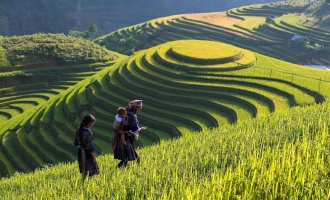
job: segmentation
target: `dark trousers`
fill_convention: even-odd
[[[117,165],[118,168],[126,167],[128,162],[128,161],[126,158],[125,160],[121,160]],[[137,157],[136,160],[139,165],[140,162],[140,157]]]
[[[118,164],[117,167],[119,168],[126,167],[128,162],[128,161],[126,158],[125,160],[121,160]]]

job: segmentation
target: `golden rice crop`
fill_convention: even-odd
[[[141,160],[140,165],[129,163],[129,167],[122,169],[116,169],[117,161],[110,155],[96,157],[100,167],[101,174],[89,179],[82,185],[77,163],[63,163],[56,166],[46,166],[41,170],[26,174],[17,174],[10,178],[0,180],[0,190],[2,199],[122,199],[231,199],[235,198],[244,199],[326,199],[330,198],[328,176],[329,170],[329,150],[330,104],[326,103],[303,108],[301,107],[253,120],[243,121],[235,125],[226,126],[216,129],[205,130],[201,133],[187,133],[181,138],[162,142],[153,146],[138,150]]]
[[[174,52],[189,57],[200,59],[214,59],[232,57],[238,55],[240,52],[239,48],[236,47],[228,44],[213,41],[201,40],[178,40],[180,41],[175,41],[162,45],[162,48],[166,49],[167,48],[172,48]]]

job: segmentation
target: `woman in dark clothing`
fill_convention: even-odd
[[[120,169],[120,167],[124,167],[126,166],[128,161],[136,160],[139,164],[140,160],[138,154],[137,154],[133,145],[133,141],[131,140],[131,136],[132,132],[141,132],[145,129],[138,126],[139,123],[137,117],[138,114],[142,108],[142,100],[134,100],[130,101],[126,109],[127,110],[128,120],[128,124],[124,124],[122,131],[125,133],[125,140],[127,144],[126,146],[121,140],[120,134],[116,133],[114,140],[114,158],[122,161],[117,165]]]
[[[82,173],[83,179],[84,181],[87,175],[90,177],[94,175],[99,174],[99,170],[94,151],[96,150],[96,149],[93,143],[93,134],[91,130],[90,129],[95,123],[95,118],[92,114],[87,114],[83,119],[78,130],[77,129],[76,135],[74,141],[74,145],[79,146],[78,153],[78,161],[80,173]]]

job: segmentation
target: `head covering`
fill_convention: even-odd
[[[135,114],[136,113],[138,109],[142,107],[142,100],[133,100],[129,102],[127,108],[126,106],[127,111],[131,112]]]

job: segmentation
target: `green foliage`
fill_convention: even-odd
[[[98,37],[102,35],[98,32],[98,29],[95,23],[93,22],[89,28],[87,29],[89,30],[83,31],[69,30],[69,34],[67,35],[72,36],[78,38],[83,38],[89,40],[93,40]]]
[[[80,38],[85,38],[86,34],[85,32],[73,30],[69,30],[69,31],[68,35],[73,37]]]
[[[5,56],[6,54],[6,50],[2,47],[0,45],[0,67],[4,67],[9,66],[10,63],[9,62]]]
[[[46,197],[50,199],[65,199],[75,197],[82,199],[231,199],[285,199],[289,197],[295,199],[330,199],[328,190],[329,182],[328,178],[329,160],[329,127],[330,103],[325,103],[303,108],[297,108],[271,116],[243,122],[238,124],[205,131],[201,133],[188,133],[184,136],[175,140],[164,141],[159,144],[138,150],[141,160],[140,165],[130,162],[129,167],[121,170],[115,168],[118,160],[114,160],[112,155],[98,156],[97,159],[101,173],[82,183],[77,163],[62,163],[56,166],[47,165],[33,173],[25,174],[17,174],[10,178],[0,180],[0,190],[3,199],[41,199]]]
[[[70,37],[63,34],[35,34],[33,35],[8,37],[3,39],[1,45],[6,51],[6,56],[11,64],[14,66],[23,65],[27,63],[53,63],[62,65],[65,64],[78,64],[87,63],[104,62],[116,59],[116,57],[113,53],[98,45],[90,41],[79,38]]]
[[[95,23],[93,22],[89,28],[88,31],[91,33],[97,33],[98,31],[98,29]]]

